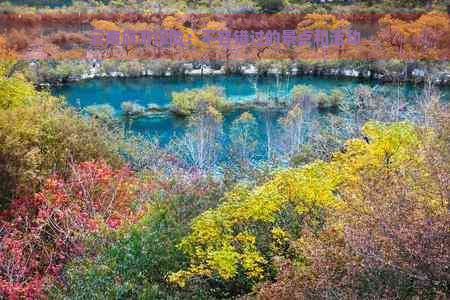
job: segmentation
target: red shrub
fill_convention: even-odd
[[[36,33],[34,32],[27,32],[26,34],[24,30],[20,30],[13,29],[7,36],[7,42],[8,48],[14,49],[16,51],[20,51],[18,52],[25,50],[29,47],[29,37],[34,35]]]
[[[49,39],[52,43],[60,47],[66,47],[70,46],[70,48],[71,48],[77,45],[86,45],[90,42],[90,38],[84,34],[82,33],[74,33],[60,31],[50,36]]]
[[[57,278],[66,260],[83,253],[83,239],[87,234],[96,232],[103,228],[115,229],[123,223],[133,220],[134,212],[130,209],[132,201],[137,200],[137,182],[128,169],[113,170],[103,162],[86,162],[72,167],[72,173],[67,180],[63,180],[56,176],[49,177],[43,190],[31,197],[16,199],[12,202],[10,209],[2,214],[2,224],[0,228],[0,297],[6,297],[12,299],[20,297],[30,297],[35,298],[42,294],[42,289],[46,283]]]

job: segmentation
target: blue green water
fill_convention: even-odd
[[[80,104],[82,108],[93,104],[109,104],[120,111],[120,104],[125,101],[134,101],[145,106],[150,103],[164,106],[170,103],[172,92],[176,92],[186,90],[203,87],[209,85],[217,85],[223,87],[226,97],[231,101],[247,99],[251,99],[255,97],[257,92],[275,97],[277,96],[281,97],[289,93],[293,86],[299,84],[306,84],[310,85],[315,89],[329,90],[335,88],[358,86],[359,82],[355,80],[347,80],[319,79],[311,77],[291,77],[287,79],[280,77],[278,80],[276,76],[261,77],[251,76],[190,76],[181,78],[171,77],[148,77],[119,79],[115,78],[109,79],[98,79],[68,84],[55,90],[57,93],[65,95],[69,102],[76,105]]]
[[[263,77],[251,76],[193,76],[180,78],[172,77],[148,77],[119,79],[115,78],[109,79],[97,79],[68,84],[54,89],[55,94],[64,95],[70,104],[83,109],[91,105],[108,104],[112,106],[116,112],[120,112],[122,101],[133,101],[143,106],[150,104],[155,104],[159,106],[166,106],[170,104],[172,93],[185,90],[204,87],[208,85],[216,85],[223,88],[227,101],[244,101],[254,99],[257,94],[263,94],[271,99],[280,98],[289,94],[294,86],[300,84],[309,85],[315,90],[329,91],[334,88],[351,89],[361,84],[374,86],[378,83],[368,83],[355,80],[309,77],[292,77],[286,78],[274,76]],[[183,134],[187,121],[168,114],[159,117],[143,118],[132,121],[131,130],[148,137],[159,137],[163,145],[167,143],[175,136]],[[274,112],[269,116],[270,123],[263,117],[262,112],[252,111],[257,119],[260,130],[260,140],[265,141],[265,128],[268,124],[272,126],[277,126],[278,119],[282,116],[284,112]],[[394,86],[387,85],[383,88],[391,89],[393,93],[398,93],[408,101],[413,100],[421,88],[410,85]],[[224,131],[226,136],[231,122],[243,111],[235,111],[224,115]]]

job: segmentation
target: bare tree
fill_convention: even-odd
[[[230,131],[230,135],[232,152],[233,156],[238,162],[240,164],[248,165],[255,157],[255,151],[258,143],[257,134],[258,129],[256,120],[254,116],[248,112],[244,112],[240,117],[233,121]]]
[[[306,125],[305,123],[304,112],[297,103],[291,110],[289,110],[286,116],[280,119],[280,123],[283,131],[283,145],[285,146],[285,150],[286,155],[290,156],[298,151],[301,146],[305,143]]]
[[[215,165],[218,160],[221,146],[220,141],[223,135],[223,128],[222,130],[223,119],[222,115],[212,107],[206,105],[190,118],[187,131],[181,138],[175,140],[172,146],[173,150],[187,162],[192,167],[204,171],[209,171]]]

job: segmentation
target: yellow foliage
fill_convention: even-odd
[[[112,22],[103,20],[93,20],[91,23],[92,27],[96,30],[111,31],[120,31],[121,33],[121,29],[119,26]]]
[[[273,227],[271,231],[273,240],[271,245],[272,251],[276,252],[274,253],[279,253],[286,244],[289,243],[290,238],[290,234],[284,230],[280,227]]]
[[[13,59],[17,58],[17,56],[15,52],[11,49],[8,49],[7,45],[6,44],[6,39],[2,36],[0,34],[0,59]],[[0,71],[1,72],[1,68]],[[1,73],[0,74],[1,77]]]
[[[5,63],[0,64],[0,109],[6,109],[22,105],[31,101],[31,98],[37,94],[32,84],[21,79],[17,77],[13,77],[7,78],[3,76],[7,73],[8,67],[6,60]]]
[[[201,40],[195,32],[190,28],[184,26],[179,20],[172,16],[170,16],[165,18],[162,24],[162,27],[167,30],[180,30],[183,34],[183,40],[184,44],[188,44],[186,41],[191,40],[190,44],[196,47],[203,48],[208,45],[202,42]]]
[[[348,28],[350,24],[347,20],[342,19],[338,19],[335,15],[325,14],[309,14],[305,16],[305,20],[298,24],[297,29],[298,31],[309,30],[344,30]]]
[[[62,59],[81,59],[85,58],[86,54],[86,51],[83,49],[70,49],[72,50],[65,51],[57,56]]]
[[[261,249],[261,243],[268,238],[271,242],[272,256],[283,255],[281,247],[290,241],[297,241],[301,236],[293,236],[284,225],[281,214],[293,206],[295,214],[315,219],[321,211],[335,211],[345,208],[337,193],[340,186],[344,185],[349,186],[358,182],[358,177],[361,170],[373,169],[378,172],[384,168],[396,168],[406,160],[411,160],[413,150],[419,146],[419,141],[415,133],[414,126],[405,122],[388,125],[369,121],[363,128],[363,133],[369,138],[370,144],[360,138],[348,141],[345,152],[335,153],[330,162],[316,161],[301,168],[293,168],[280,172],[270,181],[252,191],[242,187],[238,187],[226,195],[223,204],[214,210],[209,210],[195,219],[191,226],[192,232],[178,246],[191,257],[191,265],[188,270],[175,273],[170,277],[172,281],[184,285],[186,279],[199,274],[209,276],[216,274],[226,280],[233,278],[237,274],[238,266],[242,267],[248,277],[257,281],[264,277],[269,257]],[[271,234],[265,239],[251,230],[258,224],[264,224]],[[358,192],[355,188],[355,197],[358,197]],[[420,161],[420,157],[413,160]]]
[[[201,29],[198,31],[198,35],[203,37],[206,34],[202,32],[204,31],[202,30],[212,30],[216,32],[215,34],[217,35],[217,31],[224,30],[226,30],[226,24],[222,22],[213,21],[209,21],[206,26],[206,27]]]

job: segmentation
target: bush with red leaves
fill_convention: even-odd
[[[25,50],[30,46],[29,43],[29,36],[31,36],[37,33],[33,32],[29,32],[25,33],[24,29],[20,30],[13,29],[8,35],[7,42],[8,47],[15,50],[16,51],[21,51]]]
[[[21,298],[38,298],[43,296],[46,284],[59,279],[60,271],[68,259],[81,255],[84,251],[84,239],[90,234],[94,234],[103,230],[112,230],[124,223],[132,221],[136,215],[130,207],[139,197],[136,189],[138,182],[131,172],[126,167],[115,171],[103,162],[86,162],[74,166],[68,179],[64,180],[55,175],[48,179],[42,191],[33,196],[16,199],[12,202],[10,209],[1,215],[0,236],[0,298],[16,299]]]

